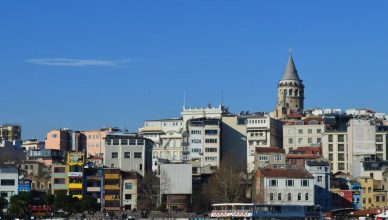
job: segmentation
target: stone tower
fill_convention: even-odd
[[[293,61],[291,48],[290,53],[288,61],[282,78],[278,84],[278,98],[277,105],[275,113],[275,117],[279,119],[286,119],[291,114],[299,114],[303,113],[304,103],[304,86],[302,81],[299,77]]]

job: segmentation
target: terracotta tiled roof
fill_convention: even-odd
[[[271,166],[266,166],[268,167],[260,168],[259,172],[261,172],[265,177],[280,178],[305,178],[312,179],[314,178],[306,169],[298,167],[289,167],[279,168],[275,168]]]
[[[285,149],[277,147],[256,147],[256,153],[260,154],[265,153],[278,153],[285,154]]]
[[[322,157],[322,155],[312,154],[287,154],[287,159],[317,159]]]

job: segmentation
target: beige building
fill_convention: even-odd
[[[20,141],[21,139],[21,127],[20,125],[12,124],[2,124],[4,125],[0,125],[0,140],[15,141]]]
[[[330,159],[331,165],[331,169],[333,173],[340,171],[347,173],[350,173],[350,160],[349,155],[351,155],[351,150],[348,146],[348,136],[346,131],[325,131],[322,136],[322,151],[324,158]]]
[[[302,81],[299,77],[293,61],[291,50],[290,49],[290,53],[287,65],[283,74],[282,78],[278,84],[278,99],[276,109],[274,113],[274,118],[284,119],[288,118],[289,115],[294,114],[300,114],[303,112],[304,104],[304,86]]]
[[[256,148],[255,159],[255,167],[254,171],[255,171],[260,168],[264,167],[268,165],[279,166],[284,166],[286,163],[286,159],[285,150],[281,148],[275,147],[258,147]]]
[[[256,114],[245,115],[246,120],[246,124],[247,154],[247,173],[254,173],[255,159],[255,155],[256,147],[282,147],[282,121],[272,118],[271,118],[269,114],[258,113]]]
[[[314,147],[321,146],[322,138],[322,134],[324,131],[324,126],[321,117],[308,117],[301,120],[294,121],[290,122],[286,122],[283,126],[283,147],[288,154],[292,150],[302,146],[312,146]]]

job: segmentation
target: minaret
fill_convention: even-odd
[[[286,119],[290,114],[297,113],[301,114],[303,112],[304,104],[304,86],[302,80],[300,80],[292,57],[292,51],[290,48],[289,58],[282,78],[278,84],[278,100],[276,109],[275,113],[275,117],[279,119]]]

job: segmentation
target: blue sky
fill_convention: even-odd
[[[1,1],[0,7],[0,83],[2,92],[0,108],[0,123],[20,123],[23,128],[23,138],[44,138],[47,131],[55,128],[66,127],[79,130],[113,126],[136,130],[144,120],[178,116],[181,109],[184,91],[186,94],[187,106],[196,107],[219,104],[223,92],[225,104],[234,112],[247,111],[272,111],[276,105],[276,83],[281,77],[287,61],[289,47],[293,48],[294,61],[305,86],[305,107],[345,108],[357,108],[368,107],[380,112],[388,112],[387,96],[388,92],[388,1],[266,1],[166,0],[157,1]]]

